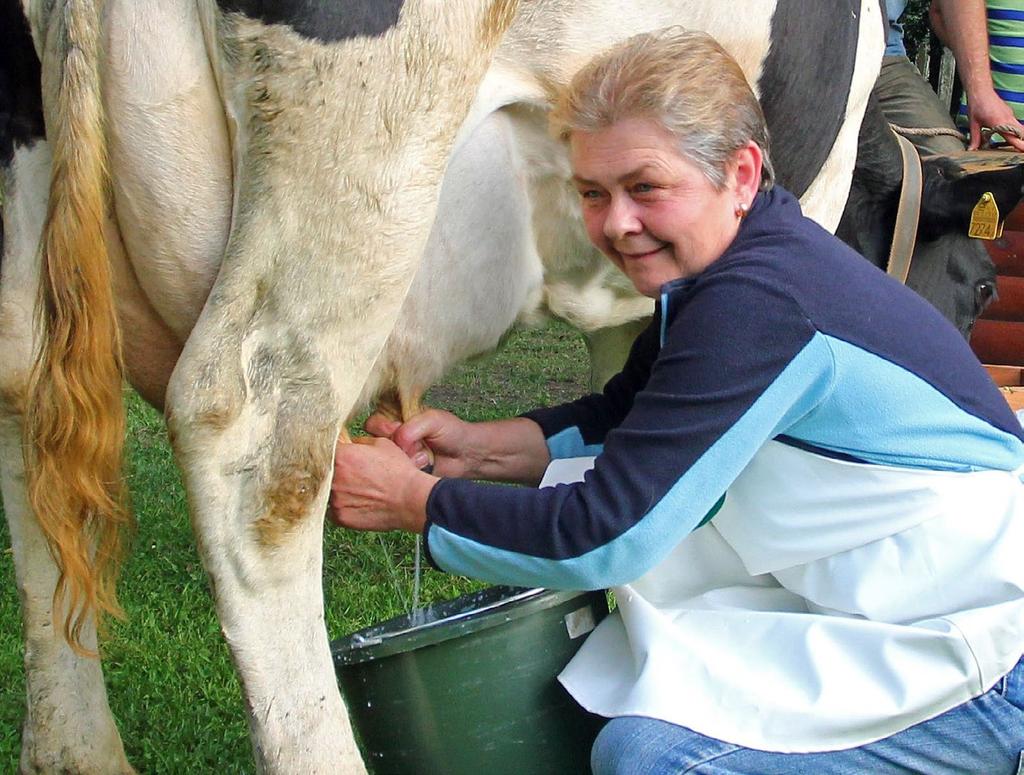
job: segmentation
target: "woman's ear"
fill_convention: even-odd
[[[749,205],[753,200],[760,188],[763,156],[761,149],[754,141],[748,141],[746,145],[735,151],[732,162],[732,182],[739,201]]]

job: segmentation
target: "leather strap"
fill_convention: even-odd
[[[903,177],[897,214],[887,268],[887,273],[905,284],[908,277],[916,239],[922,200],[923,174],[920,158],[915,147],[910,141],[895,132],[901,152],[903,167]]]

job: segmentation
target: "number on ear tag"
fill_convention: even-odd
[[[999,238],[1003,232],[998,206],[991,192],[985,192],[973,209],[968,234],[972,238],[991,240]]]

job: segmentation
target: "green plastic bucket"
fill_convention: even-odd
[[[585,639],[586,634],[608,613],[604,592],[564,592],[506,587],[493,587],[384,622],[333,642],[332,649],[338,677],[367,767],[376,775],[570,775],[589,772],[589,749],[603,720],[582,710],[555,679]]]

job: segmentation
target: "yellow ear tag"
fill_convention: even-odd
[[[985,192],[973,209],[968,234],[972,238],[991,240],[999,238],[1003,231],[998,206],[991,192]]]

